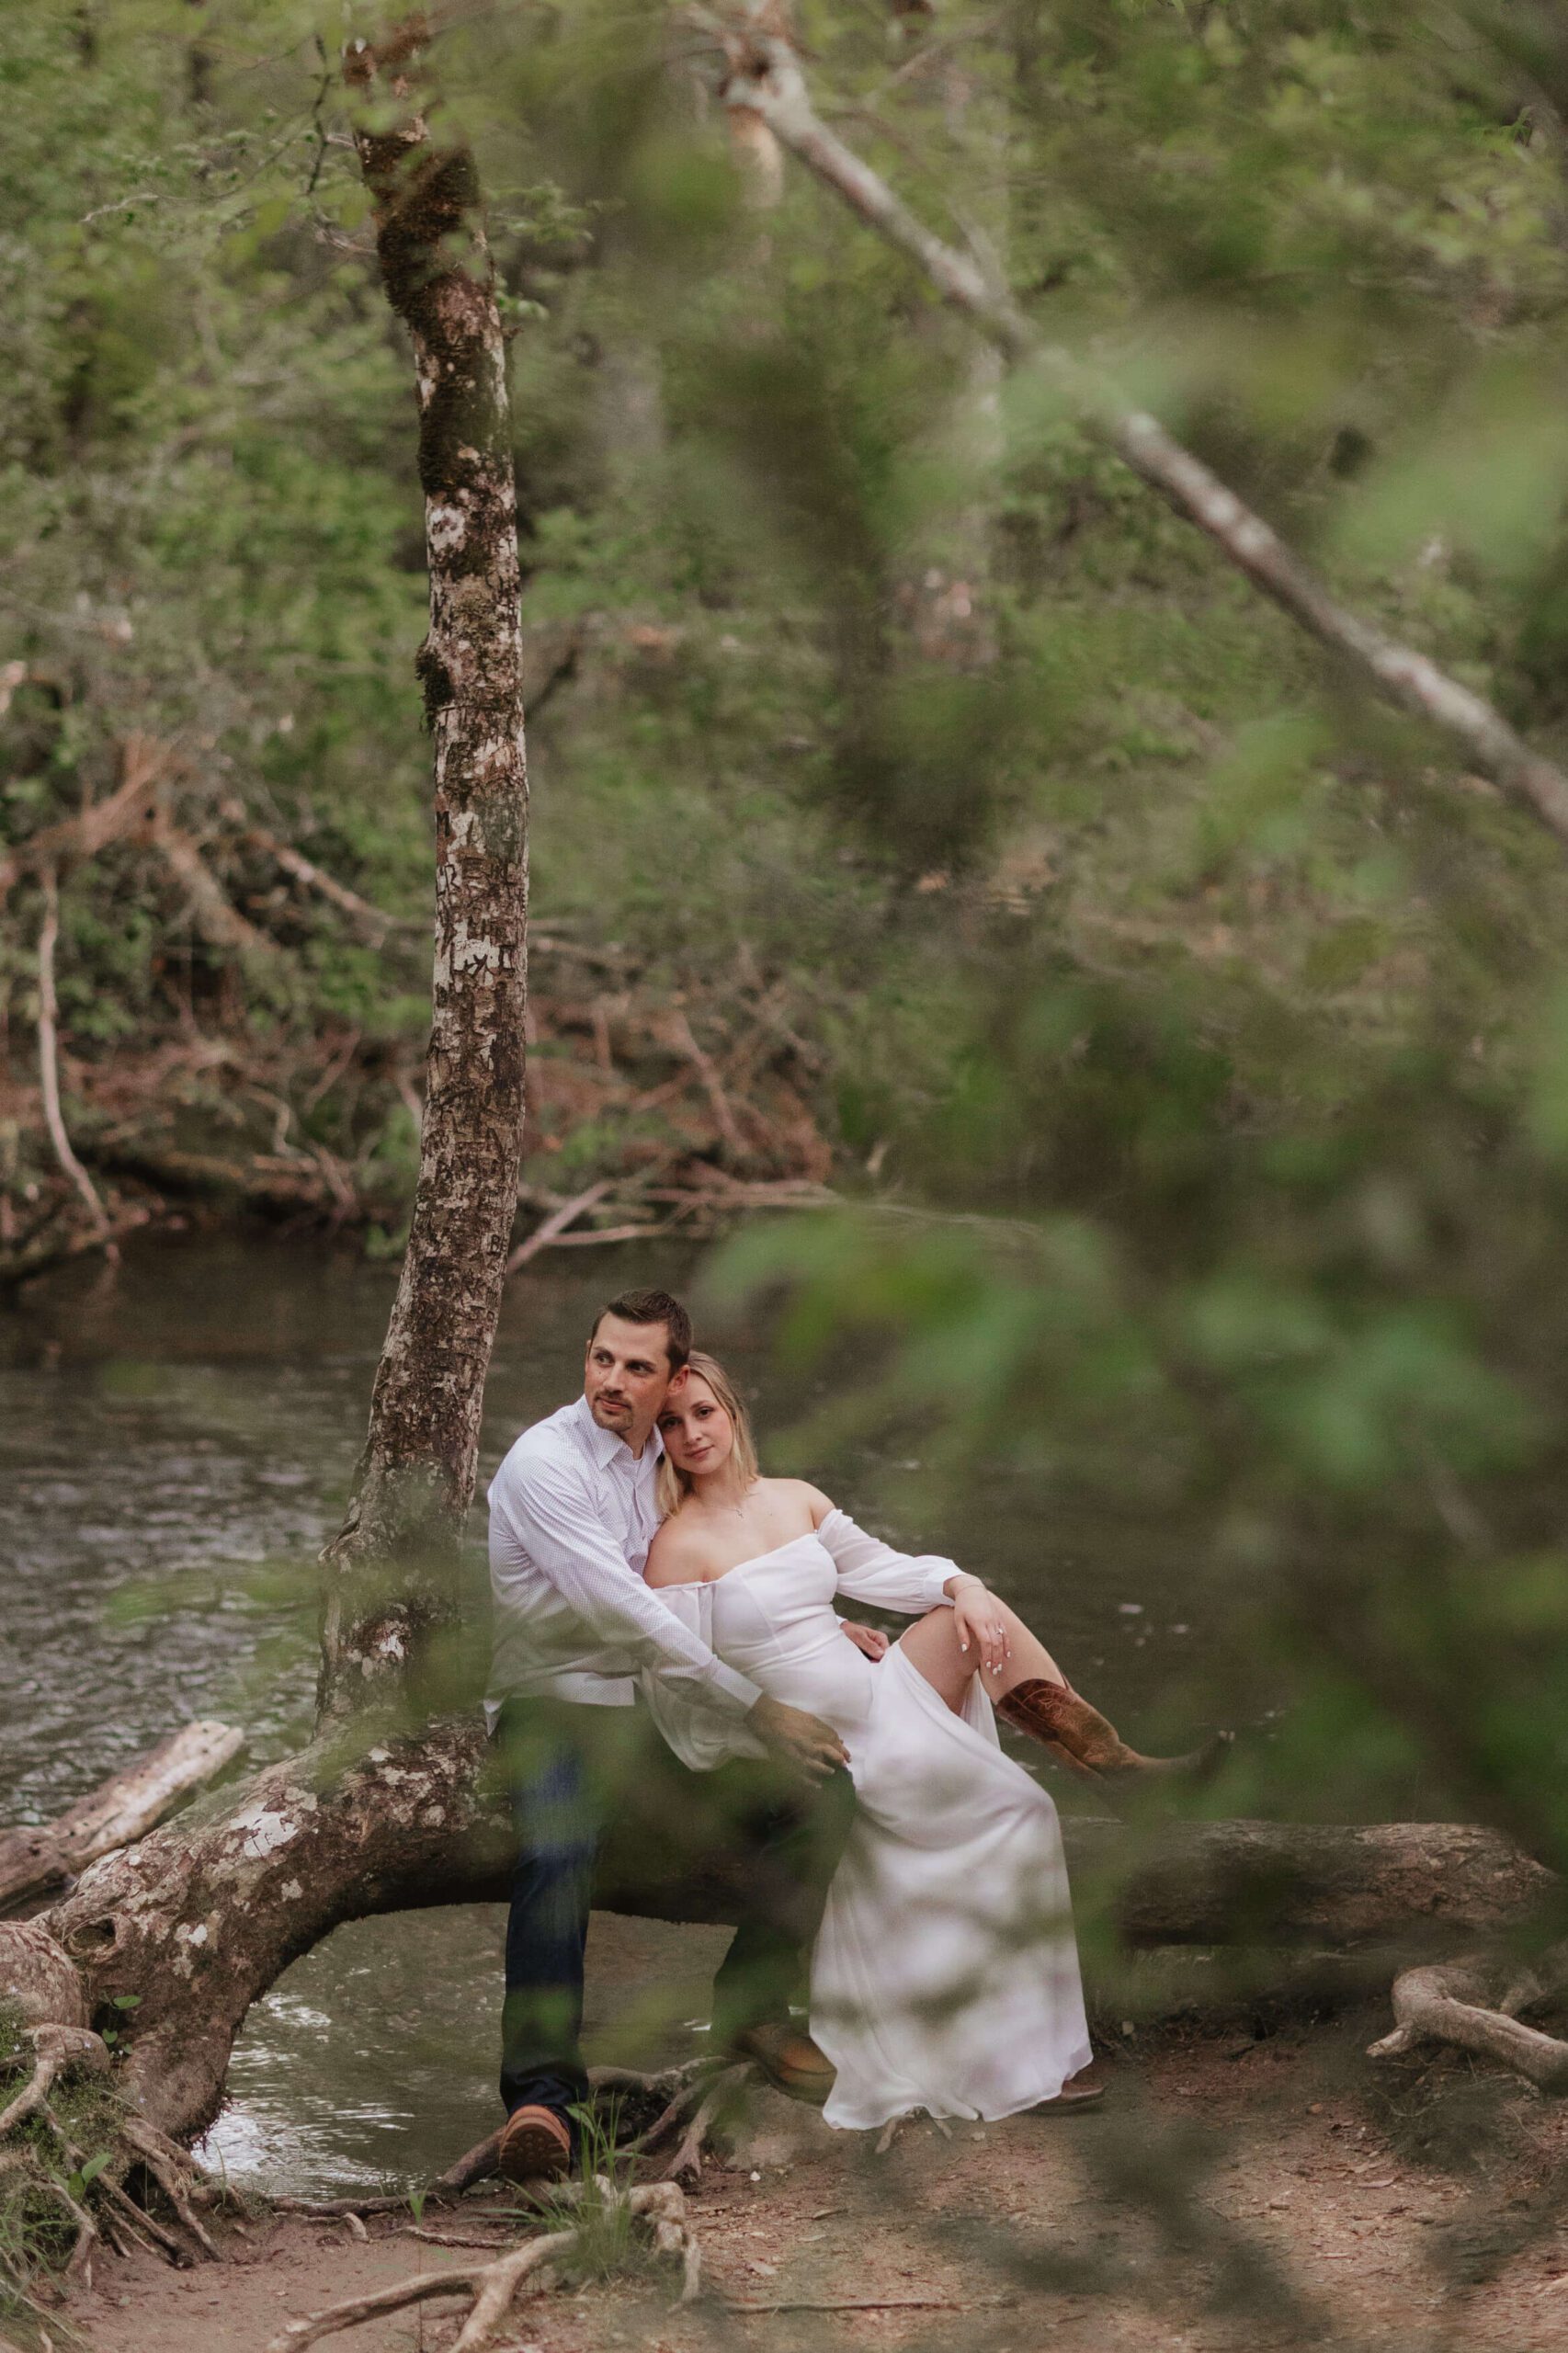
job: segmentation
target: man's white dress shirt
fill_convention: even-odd
[[[489,1487],[489,1553],[494,1607],[494,1655],[485,1714],[492,1729],[507,1697],[544,1695],[588,1704],[631,1705],[637,1674],[651,1671],[692,1702],[733,1724],[759,1697],[757,1687],[728,1666],[643,1583],[642,1569],[659,1521],[653,1490],[663,1447],[653,1432],[639,1459],[619,1437],[597,1426],[584,1397],[524,1431],[506,1457]]]

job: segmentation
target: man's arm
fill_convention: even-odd
[[[529,1559],[599,1641],[624,1650],[636,1665],[668,1677],[694,1698],[727,1714],[746,1715],[760,1696],[755,1684],[728,1666],[644,1585],[602,1522],[587,1478],[573,1465],[540,1455],[504,1468],[498,1480],[502,1517]],[[523,1575],[522,1563],[511,1572],[503,1549],[491,1563],[497,1606],[505,1610],[509,1574]]]

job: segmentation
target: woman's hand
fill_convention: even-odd
[[[1010,1657],[1010,1638],[1000,1605],[980,1579],[967,1575],[958,1580],[951,1593],[954,1623],[963,1653],[977,1649],[986,1674],[999,1676]]]
[[[840,1621],[842,1631],[873,1664],[884,1657],[890,1646],[889,1636],[881,1631],[844,1619]]]

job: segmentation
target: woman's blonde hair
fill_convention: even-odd
[[[705,1381],[731,1421],[733,1434],[733,1461],[747,1487],[756,1478],[758,1467],[756,1447],[747,1411],[727,1372],[718,1359],[699,1350],[689,1354],[682,1377],[695,1375]],[[689,1475],[676,1470],[666,1452],[661,1458],[656,1478],[655,1496],[662,1518],[676,1513],[692,1492]]]

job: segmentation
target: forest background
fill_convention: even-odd
[[[796,1362],[857,1352],[833,1425],[923,1432],[920,1502],[951,1523],[1007,1481],[1099,1543],[1198,1547],[1231,1592],[1230,1633],[1167,1695],[1171,1719],[1291,1702],[1225,1793],[1229,1810],[1492,1821],[1562,1868],[1568,1600],[1562,1550],[1568,1006],[1563,842],[1439,730],[1386,708],[1126,467],[1058,375],[1008,364],[911,264],[719,102],[713,18],[587,6],[474,9],[441,36],[440,96],[477,154],[506,304],[525,584],[534,824],[531,1102],[518,1236],[575,1202],[579,1230],[700,1231],[782,1186],[813,1212],[736,1243],[722,1281],[767,1290]],[[0,31],[5,648],[0,1251],[15,1281],[110,1226],[259,1209],[396,1251],[415,1166],[427,995],[428,790],[414,660],[426,600],[409,359],[381,293],[338,81],[344,21],[282,0],[201,6],[25,4]],[[1153,411],[1365,614],[1488,699],[1549,758],[1568,745],[1566,27],[1553,11],[1341,6],[869,6],[802,9],[796,36],[820,112],[1077,363]],[[47,1118],[51,1062],[77,1181]]]
[[[520,1232],[603,1179],[578,1228],[705,1223],[739,1185],[804,1183],[945,1218],[795,1225],[796,1347],[858,1321],[892,1384],[858,1383],[855,1414],[937,1415],[933,1477],[1040,1476],[1045,1510],[1158,1526],[1177,1496],[1247,1600],[1305,1582],[1316,1643],[1349,1610],[1330,1781],[1414,1706],[1446,1725],[1435,1768],[1538,1809],[1564,1672],[1540,1625],[1561,1623],[1561,1211],[1568,1139],[1563,847],[1437,733],[1385,710],[1133,475],[1047,379],[1008,365],[832,195],[725,120],[707,19],[587,6],[477,11],[442,36],[441,95],[476,146],[510,331],[534,780],[531,1105]],[[395,1250],[415,1168],[427,985],[428,797],[413,668],[426,597],[409,364],[379,286],[333,50],[308,7],[33,5],[4,32],[5,824],[0,1243],[15,1275],[91,1232],[47,1134],[39,1077],[40,945],[57,887],[60,1066],[69,1141],[118,1220],[202,1199],[347,1223]],[[1150,405],[1366,614],[1431,654],[1550,753],[1565,729],[1563,27],[1553,17],[1301,4],[1241,9],[870,7],[810,13],[801,35],[826,115],[1064,347]],[[1456,1744],[1447,1644],[1472,1666],[1480,1631],[1508,1654],[1510,1706]],[[68,847],[85,807],[112,813],[95,856]]]

